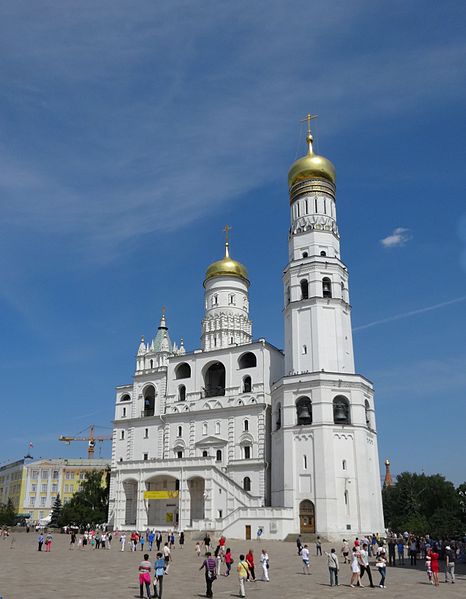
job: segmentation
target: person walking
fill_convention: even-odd
[[[339,586],[338,576],[339,568],[339,562],[334,548],[332,548],[330,553],[326,552],[328,569],[329,569],[330,586]]]
[[[297,550],[298,555],[301,555],[302,545],[303,547],[300,535],[299,534],[296,540]]]
[[[209,535],[207,532],[203,540],[203,541],[206,551],[209,551],[210,549],[211,540]]]
[[[375,588],[374,587],[371,570],[370,569],[368,551],[368,546],[365,542],[359,552],[360,574],[360,581],[362,580],[364,573],[368,573],[367,574],[371,588]]]
[[[320,555],[321,557],[322,555],[322,545],[321,541],[320,536],[317,536],[316,543],[316,556]]]
[[[120,537],[120,539],[121,551],[124,552],[125,548],[126,538],[126,534],[124,533],[122,533]]]
[[[165,562],[165,574],[169,575],[168,574],[170,563],[172,561],[171,550],[168,542],[164,544],[163,550],[163,554]]]
[[[142,552],[144,549],[145,539],[144,535],[141,535],[139,541],[141,549]]]
[[[206,557],[199,570],[205,569],[206,593],[206,598],[213,598],[213,593],[212,586],[217,577],[216,570],[216,560],[212,556],[210,551],[206,551]]]
[[[434,548],[430,550],[431,566],[433,582],[434,586],[439,587],[439,558],[440,556],[435,545]]]
[[[255,567],[253,550],[249,549],[248,553],[246,555],[245,559],[248,565],[249,573],[249,575],[248,580],[252,580],[254,583],[256,579],[255,574]]]
[[[157,531],[156,536],[155,534],[155,539],[157,550],[159,553],[162,542],[162,535],[160,531]]]
[[[448,583],[448,575],[451,579],[451,583],[455,584],[455,551],[453,551],[451,547],[447,545],[445,549],[445,583]]]
[[[388,556],[389,560],[388,565],[391,566],[396,566],[396,559],[395,555],[396,543],[395,539],[392,537],[390,537],[387,542],[388,546]]]
[[[44,543],[45,539],[43,534],[41,532],[38,536],[37,540],[38,542],[38,551],[40,552],[42,551],[42,547]],[[5,535],[4,538],[6,538]]]
[[[352,553],[351,566],[351,571],[352,573],[350,582],[350,586],[353,588],[360,585],[360,572],[359,557],[359,553],[357,547],[353,547]]]
[[[241,597],[246,597],[245,590],[245,582],[249,576],[249,572],[248,563],[246,562],[244,554],[240,554],[237,569],[239,580],[239,584],[240,588],[239,595]]]
[[[195,549],[197,556],[198,557],[200,557],[201,551],[201,547],[199,542],[196,542]]]
[[[157,599],[162,599],[163,585],[163,579],[165,571],[165,561],[161,552],[156,553],[156,559],[154,565],[154,597]]]
[[[382,588],[386,588],[385,583],[386,578],[386,574],[387,560],[385,555],[385,551],[381,551],[378,555],[377,557],[376,566],[380,574],[381,578],[379,583],[379,587]]]
[[[185,541],[185,536],[183,531],[181,531],[179,537],[179,541],[180,549],[183,549]]]
[[[149,550],[150,551],[152,551],[153,546],[155,539],[155,535],[153,531],[151,531],[148,536]]]
[[[309,549],[307,544],[305,544],[303,548],[301,550],[301,556],[303,563],[303,573],[304,575],[308,574],[309,576],[310,572],[310,554]]]
[[[142,599],[144,587],[146,587],[147,599],[151,599],[151,563],[149,560],[149,555],[144,553],[144,559],[140,562],[138,570],[139,572],[139,584],[140,592],[139,597]]]
[[[226,569],[225,576],[229,576],[230,574],[232,565],[234,561],[231,553],[231,549],[227,547],[224,558]]]
[[[50,552],[51,550],[53,539],[53,537],[51,533],[48,533],[45,538],[45,548],[46,546],[45,552]]]
[[[341,550],[342,555],[344,559],[344,564],[349,563],[349,544],[347,540],[345,539],[343,539],[343,544]]]
[[[70,545],[69,549],[72,550],[74,550],[76,546],[76,532],[73,530],[72,529],[70,536]]]
[[[214,556],[217,562],[216,567],[217,576],[221,576],[222,553],[219,545],[218,544],[214,552]]]
[[[266,582],[269,582],[269,557],[265,549],[262,549],[261,554],[260,560],[262,567],[263,572],[262,576],[262,580]]]

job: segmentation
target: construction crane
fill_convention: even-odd
[[[96,436],[94,433],[95,429],[95,425],[90,425],[87,429],[89,432],[88,436],[70,436],[60,435],[59,440],[65,442],[69,444],[73,441],[84,441],[88,442],[88,459],[93,459],[94,455],[95,448],[96,442],[100,442],[112,440],[112,436]]]

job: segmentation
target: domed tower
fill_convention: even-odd
[[[230,257],[228,235],[230,228],[226,226],[225,254],[223,258],[213,263],[208,267],[204,281],[205,295],[205,314],[202,324],[202,346],[204,351],[208,351],[251,342],[252,336],[252,324],[249,318],[249,308],[248,289],[250,284],[246,267]]]
[[[289,263],[284,274],[285,300],[285,372],[322,371],[354,373],[354,360],[352,343],[347,269],[340,259],[340,241],[336,218],[336,174],[334,165],[326,158],[314,153],[310,122],[312,116],[308,115],[307,154],[292,165],[289,171],[288,180],[290,199],[291,223],[289,234]]]
[[[349,535],[384,530],[373,389],[372,383],[355,372],[348,287],[348,271],[340,256],[340,238],[336,220],[336,175],[334,166],[329,160],[315,153],[308,114],[307,154],[292,165],[288,175],[291,221],[288,238],[289,260],[284,272],[285,377],[274,386],[272,393],[272,505],[293,508],[297,533],[317,533],[330,540],[337,540]]]

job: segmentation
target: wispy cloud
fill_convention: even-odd
[[[353,331],[358,331],[389,323],[395,321],[407,318],[421,314],[433,311],[455,304],[466,301],[466,296],[461,296],[451,300],[411,311],[406,312],[382,319],[358,326],[353,328]]]
[[[381,245],[386,248],[403,247],[412,237],[409,229],[400,227],[394,229],[392,233],[386,237],[380,240]]]

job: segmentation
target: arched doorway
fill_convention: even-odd
[[[151,478],[146,481],[146,490],[153,493],[144,500],[147,511],[147,526],[152,527],[165,527],[172,528],[178,525],[179,517],[179,481],[177,478],[165,475],[160,475]]]
[[[137,494],[138,484],[136,480],[131,479],[123,482],[123,488],[125,495],[125,513],[124,524],[136,526],[137,510]]]
[[[190,496],[190,514],[191,526],[193,521],[194,520],[205,520],[205,480],[201,477],[194,477],[188,480],[188,485]]]
[[[300,528],[300,533],[315,533],[315,508],[313,502],[309,500],[303,500],[299,506]]]

